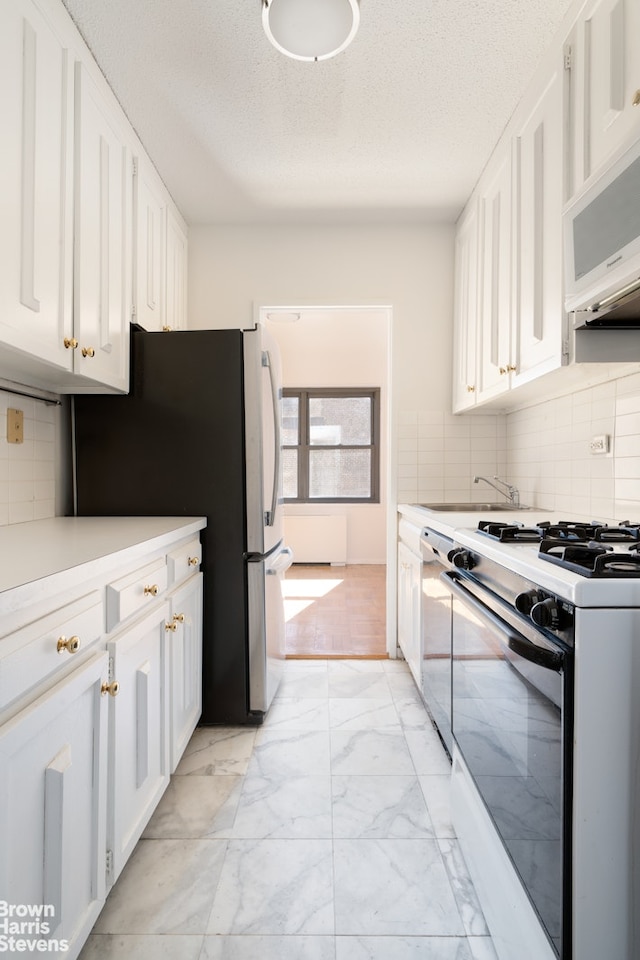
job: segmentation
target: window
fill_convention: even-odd
[[[285,501],[302,502],[379,502],[379,389],[334,388],[330,389],[284,389],[282,401],[283,451],[283,492]]]

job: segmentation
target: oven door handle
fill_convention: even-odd
[[[559,673],[564,665],[565,656],[563,652],[550,650],[540,647],[509,629],[508,625],[489,608],[462,586],[455,574],[450,571],[445,571],[441,576],[447,583],[453,594],[458,596],[463,602],[473,609],[477,616],[491,628],[498,631],[505,637],[507,645],[513,652],[525,659],[539,666]]]

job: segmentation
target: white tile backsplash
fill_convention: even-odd
[[[0,390],[0,525],[5,525],[55,516],[56,504],[57,464],[57,431],[59,412],[58,406]],[[7,412],[9,408],[22,410],[24,417],[24,442],[20,444],[8,443],[7,438]]]
[[[507,471],[510,479],[520,488],[522,500],[546,509],[576,513],[595,518],[637,519],[640,515],[640,373],[579,391],[571,396],[545,402],[505,416],[508,446]],[[604,434],[610,436],[610,451],[606,455],[590,453],[590,438]]]
[[[398,421],[399,425],[398,498],[400,502],[430,502],[486,499],[489,488],[484,485],[473,485],[472,480],[475,473],[491,476],[504,471],[505,455],[505,432],[501,417],[496,415],[468,416],[455,416],[436,411],[421,410],[400,412]],[[417,448],[408,445],[408,426],[417,423]],[[417,467],[416,480],[410,479],[407,471],[413,456]]]
[[[640,519],[640,372],[507,414],[454,416],[430,411],[409,411],[399,417],[399,423],[419,425],[417,445],[409,447],[401,440],[399,449],[403,451],[399,467],[405,475],[398,480],[398,500],[408,502],[475,500],[494,498],[487,484],[473,485],[473,474],[505,477],[520,489],[521,501],[543,509],[606,519]],[[590,438],[604,434],[610,437],[610,453],[595,455],[590,452]],[[409,479],[405,470],[416,459],[418,477]]]

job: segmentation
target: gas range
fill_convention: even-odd
[[[640,705],[637,695],[640,684],[640,524],[541,520],[526,525],[482,519],[477,529],[456,527],[452,547],[439,557],[444,570],[439,577],[451,594],[451,669],[452,803],[456,832],[497,943],[505,945],[499,956],[529,960],[584,960],[640,957],[640,936],[629,920],[640,913],[640,832],[636,811],[640,809]],[[518,901],[518,924],[504,906]]]
[[[520,576],[532,581],[542,588],[577,606],[588,607],[640,607],[640,523],[626,522],[614,525],[591,521],[551,521],[544,519],[529,525],[519,522],[498,522],[480,519],[477,529],[457,529],[455,535],[456,543],[507,568]]]

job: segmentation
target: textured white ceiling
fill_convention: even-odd
[[[190,223],[419,221],[456,218],[571,0],[361,0],[361,27],[352,45],[335,59],[307,64],[284,57],[269,44],[262,30],[260,0],[64,0],[180,209]]]

